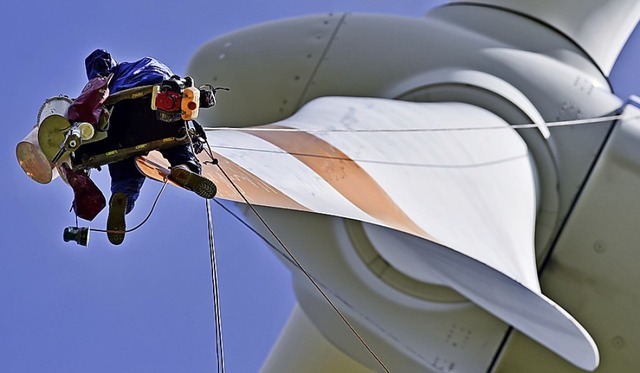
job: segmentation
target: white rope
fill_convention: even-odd
[[[290,128],[249,127],[204,127],[204,130],[209,132],[220,131],[257,132],[295,132],[318,133],[333,133],[337,132],[350,133],[365,133],[388,132],[437,132],[460,131],[487,130],[512,129],[523,129],[545,127],[553,127],[574,126],[598,123],[605,123],[623,118],[623,114],[617,114],[608,116],[560,121],[543,123],[535,124],[537,123],[518,124],[506,126],[487,126],[465,127],[460,127],[418,128],[364,129],[312,129]],[[627,118],[632,120],[640,119],[640,115]]]
[[[225,373],[224,356],[224,349],[222,329],[222,324],[220,307],[219,288],[217,265],[215,251],[213,226],[210,202],[209,199],[205,199],[208,223],[208,233],[210,254],[211,274],[214,309],[215,335],[216,340],[215,342],[217,362],[217,373]]]

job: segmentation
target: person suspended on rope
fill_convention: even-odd
[[[133,62],[116,62],[106,50],[96,49],[85,60],[87,79],[111,76],[108,87],[111,95],[132,88],[156,84],[175,76],[170,68],[152,57],[145,57]],[[136,166],[134,156],[123,160],[108,164],[109,173],[111,178],[111,194],[107,222],[108,240],[117,246],[123,242],[126,228],[125,215],[132,211],[145,179]],[[108,127],[109,137],[123,138],[125,142],[128,137],[139,137],[142,131],[160,131],[170,125],[184,126],[184,120],[178,117],[172,124],[157,118],[156,112],[151,108],[151,98],[148,94],[139,98],[122,100],[114,104]],[[217,189],[212,181],[200,175],[201,166],[188,143],[159,151],[171,164],[170,180],[183,187],[207,199],[214,198]]]

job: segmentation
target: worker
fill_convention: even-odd
[[[148,56],[136,61],[117,63],[106,50],[96,49],[85,60],[86,72],[89,80],[99,76],[106,77],[112,74],[109,86],[110,95],[122,90],[159,83],[175,75],[166,65]],[[126,228],[125,216],[133,209],[145,179],[136,166],[134,156],[121,161],[110,163],[108,167],[111,180],[111,193],[107,223],[108,239],[113,244],[118,245],[123,242]],[[140,138],[140,132],[161,130],[169,125],[184,126],[184,121],[180,119],[172,124],[158,120],[156,114],[151,108],[151,96],[147,95],[139,98],[119,101],[114,106],[109,120],[108,135],[126,142],[128,138]],[[168,160],[171,166],[170,179],[177,184],[207,199],[214,198],[216,191],[215,183],[200,175],[201,167],[188,143],[159,151]]]

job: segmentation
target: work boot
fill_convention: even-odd
[[[217,189],[214,183],[210,180],[190,170],[188,166],[183,164],[171,168],[171,172],[168,178],[180,186],[186,189],[194,192],[198,195],[204,198],[209,199],[213,198],[216,195]]]
[[[126,227],[125,218],[126,208],[127,210],[128,196],[124,193],[119,192],[113,194],[110,200],[110,205],[107,223],[107,236],[110,242],[115,245],[119,245],[124,241]]]

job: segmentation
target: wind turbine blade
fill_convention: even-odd
[[[213,164],[205,164],[203,173],[219,184],[219,197],[242,202],[235,188],[239,189],[252,204],[317,213],[364,222],[369,239],[382,257],[400,272],[419,281],[450,287],[491,313],[580,367],[593,370],[598,364],[598,351],[589,334],[565,311],[542,294],[539,286],[533,245],[536,210],[536,182],[527,146],[515,130],[495,114],[472,105],[459,103],[414,103],[371,98],[327,97],[312,101],[291,117],[272,125],[241,129],[209,130],[209,137],[216,155],[229,180]]]
[[[523,0],[455,0],[449,2],[454,3],[460,2],[466,4],[476,3],[480,5],[484,4],[506,8],[539,20],[561,31],[580,46],[590,55],[605,74],[609,74],[628,38],[640,19],[640,3],[634,0],[610,0],[606,1],[594,0],[533,1]]]

